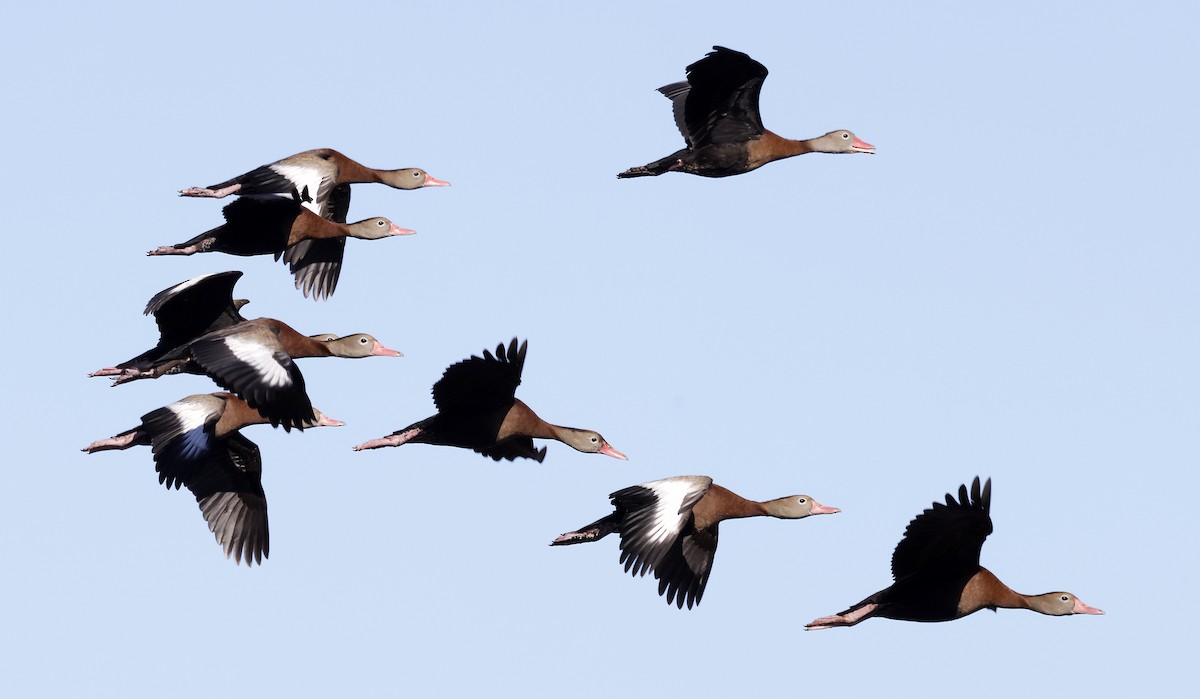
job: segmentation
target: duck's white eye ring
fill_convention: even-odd
[[[847,139],[849,138],[849,134],[847,133],[843,133],[842,135],[843,139]]]
[[[1068,600],[1069,602],[1069,598],[1067,595],[1063,595],[1060,597],[1061,601],[1067,602]]]

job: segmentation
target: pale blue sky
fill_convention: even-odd
[[[521,3],[518,7],[298,2],[272,7],[215,2],[100,9],[91,3],[9,7],[3,46],[8,207],[9,401],[0,684],[4,696],[719,696],[747,689],[787,695],[1000,696],[1179,694],[1194,655],[1198,388],[1194,141],[1198,14],[1193,3],[780,3]],[[131,357],[155,343],[155,323],[139,313],[153,293],[193,275],[240,268],[248,316],[276,316],[304,332],[371,332],[406,358],[302,363],[313,403],[348,426],[294,435],[260,426],[245,433],[262,448],[272,537],[271,560],[251,570],[225,561],[188,492],[162,492],[147,448],[86,456],[78,448],[137,424],[143,412],[215,387],[204,377],[171,377],[112,389],[86,372]],[[350,218],[386,215],[419,235],[370,243],[351,240],[338,293],[322,305],[300,297],[282,264],[218,255],[152,260],[143,253],[218,225],[222,202],[176,198],[178,188],[211,184],[291,153],[327,145],[376,168],[421,166],[454,186],[415,192],[356,187]],[[1108,615],[1058,619],[1009,610],[931,626],[875,619],[852,629],[804,633],[805,622],[842,609],[889,583],[889,555],[910,517],[976,474],[994,478],[994,531],[981,561],[1020,592],[1070,590]],[[666,606],[652,581],[622,574],[616,540],[556,550],[549,540],[608,512],[607,494],[628,484],[697,473],[756,500],[803,492],[844,512],[804,521],[750,520],[726,524],[704,602],[690,613]],[[716,43],[747,52],[770,69],[761,102],[767,128],[797,138],[846,127],[878,147],[878,156],[806,156],[723,181],[677,175],[619,182],[614,174],[679,148],[668,102],[655,92]],[[349,447],[432,414],[429,389],[446,365],[517,335],[530,341],[521,398],[551,422],[600,430],[629,463],[550,446],[545,463],[496,464],[467,451],[418,445],[356,454]]]

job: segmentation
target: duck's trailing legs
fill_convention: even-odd
[[[358,451],[394,446],[399,446],[407,442],[421,433],[421,428],[412,428],[386,437],[370,440],[354,447],[353,450]]]
[[[841,626],[852,626],[871,616],[877,608],[878,604],[867,604],[856,609],[840,614],[828,616],[816,619],[805,626],[806,630],[821,630]]]
[[[110,438],[97,440],[81,450],[88,453],[105,450],[119,450],[126,449],[137,444],[149,444],[148,436],[144,441],[138,441],[139,432],[136,428]]]
[[[242,184],[235,184],[216,190],[200,187],[193,187],[179,191],[179,196],[192,197],[219,198],[223,198],[229,195],[237,192],[242,188]]]
[[[617,514],[613,513],[576,531],[565,533],[551,542],[550,546],[567,545],[596,541],[612,533],[618,533],[620,529]]]

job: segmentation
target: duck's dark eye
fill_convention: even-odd
[[[414,178],[418,178],[423,174],[419,171],[414,171],[412,174]]]
[[[360,344],[367,344],[368,342],[368,340],[364,337],[365,338],[360,338]]]
[[[377,220],[377,225],[382,227],[383,225],[384,227],[385,223],[383,220],[379,220],[378,222]]]
[[[804,498],[799,498],[799,502],[800,504],[804,504],[808,501]]]
[[[1060,597],[1061,601],[1065,602],[1069,601],[1069,597],[1066,595],[1064,595]]]
[[[590,439],[592,443],[594,443],[598,442],[598,438],[594,436],[593,435]]]
[[[849,138],[849,134],[847,133],[843,133],[842,135],[843,139],[847,139]]]

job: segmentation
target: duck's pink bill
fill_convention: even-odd
[[[815,515],[824,514],[831,514],[840,512],[840,508],[822,505],[813,499],[811,514]]]
[[[410,229],[402,228],[392,223],[388,233],[389,236],[398,236],[411,235],[416,233],[416,231]]]
[[[317,423],[318,426],[343,426],[346,424],[342,421],[338,420],[329,417],[322,414],[320,419]]]
[[[1072,611],[1075,614],[1085,614],[1102,615],[1104,614],[1103,610],[1089,606],[1080,599],[1076,598]]]
[[[425,182],[422,186],[424,187],[435,186],[450,186],[450,183],[447,181],[441,180],[427,174]]]
[[[628,460],[625,455],[614,448],[606,442],[604,442],[598,452],[598,453],[622,460]]]
[[[861,139],[856,138],[851,147],[857,151],[874,154],[875,148],[874,146],[861,140]]]
[[[404,355],[401,352],[388,348],[381,343],[377,341],[370,354],[373,356],[380,356],[399,357]]]

